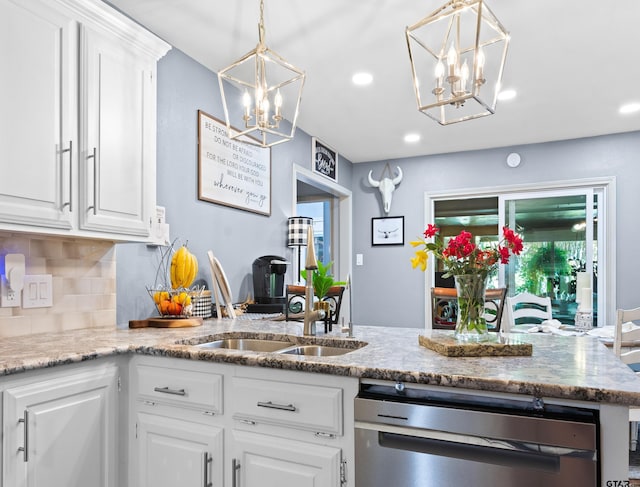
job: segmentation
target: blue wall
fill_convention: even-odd
[[[311,170],[311,136],[298,129],[294,140],[272,147],[271,190],[271,215],[267,216],[198,200],[197,193],[197,111],[202,110],[223,121],[224,115],[216,75],[175,48],[158,63],[157,204],[166,208],[166,218],[170,226],[171,239],[188,240],[188,246],[198,259],[200,266],[198,277],[211,283],[207,251],[212,250],[221,263],[229,280],[234,301],[244,301],[252,291],[251,265],[256,258],[265,255],[280,255],[290,260],[294,257],[292,250],[286,247],[287,218],[292,215],[293,164]],[[117,319],[119,326],[126,326],[130,319],[141,319],[152,315],[155,310],[144,286],[154,284],[159,252],[158,248],[139,244],[117,244]],[[351,187],[351,162],[339,159],[338,185]]]
[[[603,177],[615,177],[617,194],[617,232],[614,241],[617,259],[617,268],[615,274],[618,307],[635,307],[640,305],[640,290],[636,283],[636,276],[640,274],[640,260],[637,256],[637,244],[640,240],[640,226],[637,221],[640,207],[640,166],[638,159],[640,152],[640,131],[576,140],[421,157],[354,165],[353,177],[354,213],[354,253],[363,253],[364,265],[354,269],[354,321],[358,324],[423,327],[424,323],[425,289],[423,273],[412,269],[409,260],[413,254],[413,248],[408,244],[422,233],[425,219],[424,204],[425,193],[507,186],[540,182],[545,183]],[[374,175],[380,174],[387,162],[393,167],[399,165],[404,173],[403,181],[394,192],[391,215],[405,215],[405,245],[401,247],[371,247],[369,227],[371,218],[381,216],[378,193],[366,184],[368,170],[374,169]],[[522,157],[522,164],[516,168],[506,166],[506,157],[511,152],[518,152]]]
[[[458,189],[495,187],[537,182],[541,183],[609,176],[617,178],[617,229],[615,243],[617,255],[617,306],[631,307],[640,305],[640,293],[635,283],[640,271],[640,261],[636,250],[640,237],[637,213],[640,208],[640,163],[640,131],[578,140],[356,164],[340,159],[338,183],[353,191],[353,253],[363,253],[365,265],[353,267],[353,319],[355,324],[422,327],[424,323],[424,275],[411,269],[409,261],[413,251],[408,242],[423,231],[425,192],[440,192]],[[311,137],[298,129],[294,140],[272,148],[272,214],[268,217],[197,200],[197,110],[201,109],[220,119],[223,115],[216,75],[175,49],[160,61],[158,69],[158,160],[157,169],[158,205],[165,206],[172,237],[185,238],[201,263],[199,277],[211,282],[205,252],[210,249],[218,256],[229,278],[235,300],[243,301],[251,291],[251,264],[257,256],[272,254],[294,259],[293,252],[285,247],[286,219],[292,212],[292,168],[294,164],[310,169]],[[129,319],[148,317],[154,310],[143,286],[153,283],[157,264],[157,249],[138,244],[118,244],[117,249],[117,297],[118,323],[124,327]],[[379,193],[365,182],[371,168],[377,178],[387,163],[401,166],[405,177],[394,193],[391,214],[405,216],[405,245],[396,247],[371,247],[371,218],[382,216]],[[506,166],[506,154],[515,151],[522,155],[522,164],[514,169]]]

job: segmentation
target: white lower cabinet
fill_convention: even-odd
[[[137,419],[137,428],[139,480],[135,485],[139,487],[182,487],[223,486],[223,429],[217,427],[174,418],[143,413],[139,413]]]
[[[343,432],[344,404],[344,386],[339,379],[328,376],[275,370],[267,372],[250,368],[237,368],[232,383],[234,429],[233,435],[232,487],[339,487],[346,484],[345,468],[348,450]]]
[[[342,452],[340,448],[314,444],[291,439],[234,430],[233,435],[234,455],[231,463],[233,479],[231,485],[237,487],[337,487],[341,485],[341,466]]]
[[[74,486],[113,487],[117,486],[115,461],[117,425],[117,395],[118,369],[115,365],[87,366],[78,371],[62,371],[32,376],[7,383],[3,393],[3,422],[4,426],[3,451],[3,485],[15,487]]]
[[[134,356],[130,364],[131,390],[131,453],[129,487],[171,486],[190,487],[353,487],[354,436],[353,403],[358,387],[358,379],[318,374],[149,356]]]
[[[132,389],[131,400],[133,424],[129,484],[132,487],[224,487],[224,481],[224,378],[225,366],[213,366],[201,362],[157,357],[134,357],[129,365]]]

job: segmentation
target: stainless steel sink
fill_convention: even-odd
[[[293,346],[294,344],[288,341],[271,340],[267,339],[241,338],[228,338],[200,344],[196,347],[208,349],[227,349],[262,352],[273,352]]]
[[[319,345],[300,345],[278,351],[278,353],[283,354],[310,356],[331,356],[342,355],[355,350],[354,348],[335,347]]]

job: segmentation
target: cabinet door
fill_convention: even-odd
[[[137,431],[138,453],[137,465],[138,471],[138,487],[199,487],[206,486],[223,487],[223,430],[217,427],[171,418],[142,413],[138,413]]]
[[[115,440],[116,436],[115,401],[116,368],[94,372],[86,372],[7,389],[3,397],[4,445],[4,485],[18,487],[72,486],[115,487]]]
[[[234,485],[238,487],[340,487],[340,470],[341,450],[336,448],[258,434],[233,430],[235,452],[231,474],[236,476]]]
[[[72,167],[75,157],[77,91],[76,74],[77,44],[76,23],[64,13],[54,9],[52,2],[11,0],[0,0],[0,61],[3,73],[0,77],[0,221],[15,224],[34,225],[69,230],[72,226],[72,212],[76,202],[72,200]]]
[[[155,81],[153,77],[153,64],[148,59],[118,37],[96,27],[84,25],[81,30],[81,147],[79,159],[81,209],[80,214],[80,225],[82,229],[141,236],[149,236],[151,205],[155,205],[155,111]]]

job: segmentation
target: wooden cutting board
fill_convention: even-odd
[[[129,328],[143,328],[147,327],[162,328],[170,328],[191,327],[200,326],[204,323],[202,317],[178,318],[167,318],[155,317],[142,320],[129,320]]]

